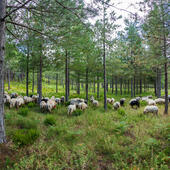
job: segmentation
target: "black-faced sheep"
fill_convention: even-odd
[[[133,108],[133,106],[141,107],[140,106],[140,105],[139,101],[135,99],[131,99],[129,103],[132,108]]]
[[[115,102],[113,105],[113,107],[116,111],[119,107],[120,109],[120,103],[119,102]]]
[[[125,98],[121,98],[120,101],[120,105],[123,106],[124,106],[125,101],[126,99]]]

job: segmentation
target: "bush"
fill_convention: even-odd
[[[74,111],[72,115],[75,116],[79,116],[84,112],[82,110],[78,109]]]
[[[149,104],[145,101],[141,101],[140,104],[140,106],[147,106]]]
[[[70,105],[70,101],[66,102],[65,101],[65,106],[66,106]]]
[[[37,122],[35,120],[31,120],[23,118],[22,119],[18,119],[16,123],[18,125],[16,126],[22,129],[36,129],[37,127]]]
[[[31,103],[33,102],[27,104],[29,105],[26,105],[30,108],[31,108],[35,107],[35,103]]]
[[[124,116],[126,115],[125,110],[121,108],[118,109],[118,114]]]
[[[20,147],[25,145],[32,144],[33,144],[35,140],[39,137],[39,132],[35,129],[28,129],[30,130],[24,129],[20,129],[18,130],[17,130],[13,132],[12,139],[15,144],[16,145]]]
[[[19,115],[26,116],[28,115],[28,108],[26,107],[24,108],[20,108],[18,112]]]
[[[56,122],[53,116],[49,115],[48,115],[44,121],[44,123],[46,126],[51,125],[55,125],[56,123]]]

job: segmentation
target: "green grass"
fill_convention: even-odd
[[[169,145],[170,117],[163,115],[164,108],[163,104],[159,106],[159,115],[158,117],[151,115],[144,115],[143,112],[145,106],[143,105],[138,109],[132,109],[128,104],[130,98],[127,98],[125,106],[116,111],[109,106],[107,112],[104,112],[102,97],[100,101],[100,107],[96,108],[90,107],[78,116],[68,116],[66,106],[60,106],[53,110],[50,116],[40,112],[39,106],[34,106],[29,109],[29,114],[25,117],[18,114],[16,109],[11,109],[5,108],[5,118],[7,137],[9,144],[9,149],[14,149],[19,156],[10,163],[6,163],[0,169],[49,169],[98,169],[152,169],[169,169],[169,160],[170,150]],[[34,139],[27,143],[30,137],[25,137],[25,130],[36,129],[40,134],[29,135]],[[17,133],[17,143],[19,139],[20,148],[13,138],[13,134]],[[52,126],[46,126],[43,121],[50,119],[46,122],[52,122]],[[11,162],[10,158],[7,154],[7,162]],[[118,100],[121,96],[114,97]],[[48,95],[49,97],[53,92]]]

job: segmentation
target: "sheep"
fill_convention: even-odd
[[[59,104],[61,103],[61,99],[60,98],[56,98],[55,100],[56,104],[60,105]]]
[[[7,94],[4,94],[4,103],[6,104],[10,104],[11,97]]]
[[[156,104],[164,104],[165,103],[165,99],[159,98],[157,99],[155,99]]]
[[[142,97],[141,101],[142,100],[143,101],[147,101],[148,99],[148,97]]]
[[[56,102],[50,99],[49,101],[48,99],[46,106],[47,104],[47,111],[51,112],[53,108],[54,109],[56,105]]]
[[[24,99],[22,97],[18,97],[17,99],[16,97],[16,107],[17,109],[23,105],[24,105]]]
[[[42,98],[41,101],[43,101],[47,103],[49,99],[50,98],[44,97],[46,98]]]
[[[24,95],[24,100],[25,104],[27,104],[34,101],[33,100],[31,97],[25,96]]]
[[[82,102],[78,104],[78,108],[82,110],[84,110],[88,107],[86,103]]]
[[[11,100],[13,98],[17,98],[18,94],[16,93],[12,93],[11,96]]]
[[[38,96],[34,95],[32,95],[32,98],[33,102],[38,103]]]
[[[109,98],[107,98],[107,103],[111,103],[111,99]]]
[[[148,99],[152,99],[152,95],[148,96],[147,95]]]
[[[115,100],[113,99],[115,98],[107,98],[107,103],[112,104],[113,104]]]
[[[75,104],[73,105],[69,105],[68,108],[68,115],[72,115],[72,114],[76,109],[76,105]]]
[[[112,105],[115,101],[115,99],[113,98],[111,98],[111,103]]]
[[[136,100],[139,101],[141,100],[141,97],[136,97]]]
[[[55,99],[56,99],[54,95],[53,97],[52,95],[51,100],[55,101]]]
[[[143,113],[145,114],[148,113],[154,113],[152,114],[158,115],[158,107],[156,106],[146,106]]]
[[[98,107],[99,106],[99,102],[97,100],[93,100],[92,103],[93,106]]]
[[[113,105],[113,107],[116,111],[119,107],[120,109],[120,103],[119,102],[115,102]]]
[[[90,102],[93,102],[94,98],[92,95],[90,98]]]
[[[16,106],[16,101],[17,99],[16,98],[12,98],[10,101],[10,105],[9,108],[12,108]]]
[[[64,104],[65,100],[65,97],[63,96],[59,99],[61,99],[61,103]]]
[[[126,99],[125,98],[121,98],[120,101],[120,105],[123,106],[124,106],[125,101]]]
[[[152,99],[148,99],[147,101],[148,105],[156,105],[156,102]]]
[[[46,110],[47,108],[47,103],[45,101],[41,101],[40,104],[40,108],[42,112]]]
[[[135,106],[140,107],[140,105],[139,101],[135,99],[131,99],[129,103],[132,108],[133,108],[133,106],[137,105]]]

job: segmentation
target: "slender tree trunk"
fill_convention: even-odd
[[[88,102],[88,68],[86,68],[86,99]]]
[[[126,80],[124,80],[124,92],[126,95],[126,87],[127,83],[126,85]]]
[[[133,97],[133,79],[131,77],[131,97]]]
[[[41,49],[40,60],[39,73],[39,91],[38,89],[39,93],[39,101],[38,99],[39,104],[40,104],[42,97],[42,71],[43,63],[42,50],[42,46],[41,44]]]
[[[99,79],[99,75],[97,75],[97,98],[99,98],[99,90],[100,86]]]
[[[142,79],[140,77],[140,94],[142,94]]]
[[[144,77],[144,92],[146,92],[146,81]]]
[[[39,69],[37,69],[37,94],[39,94]]]
[[[95,93],[96,91],[96,87],[95,78],[94,76],[93,88],[93,92]]]
[[[136,83],[136,79],[134,75],[134,84],[133,88],[134,90],[134,94],[133,94],[135,98],[136,92],[136,87],[135,89]]]
[[[35,79],[34,67],[33,69],[33,73],[32,82],[32,93],[34,93],[34,89]]]
[[[70,61],[70,57],[68,55],[68,99],[70,95],[70,67],[69,69]]]
[[[10,90],[10,69],[8,69],[8,90]]]
[[[0,139],[0,143],[5,143],[6,141],[5,127],[4,118],[4,98],[3,100],[4,92],[4,63],[5,47],[5,20],[1,20],[5,15],[6,9],[6,0],[0,0]]]
[[[154,91],[156,97],[157,95],[157,84],[155,79],[154,84]]]
[[[130,91],[129,81],[128,79],[128,95]]]
[[[78,72],[77,79],[77,94],[80,94],[80,74]]]
[[[26,96],[30,95],[29,94],[29,46],[27,43],[27,60],[26,73]]]
[[[56,73],[56,93],[58,93],[58,73]]]
[[[158,98],[161,97],[161,69],[159,67],[157,70],[157,96]]]
[[[112,95],[114,91],[114,85],[113,74],[112,76],[112,80],[111,84],[113,85],[111,85],[112,91]]]
[[[139,82],[137,78],[136,84],[137,82],[136,87],[136,93],[139,94],[138,82]]]
[[[67,103],[68,101],[68,56],[67,51],[66,49],[65,63],[65,99]]]
[[[118,92],[117,83],[117,75],[115,78],[115,94],[117,97]]]
[[[120,78],[120,93],[122,96],[122,78]]]

